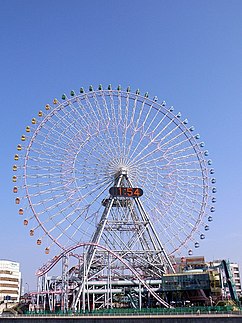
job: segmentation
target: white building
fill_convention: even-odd
[[[20,297],[21,285],[21,276],[20,267],[19,263],[7,260],[0,260],[0,301],[7,300],[14,302],[19,302]]]
[[[234,281],[236,291],[239,298],[241,295],[241,283],[240,276],[239,265],[236,263],[230,263],[230,269],[233,279],[233,283]]]

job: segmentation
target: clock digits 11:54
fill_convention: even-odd
[[[139,197],[143,195],[143,190],[141,188],[123,187],[112,187],[109,189],[109,193],[114,197]]]

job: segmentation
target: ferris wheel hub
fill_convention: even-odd
[[[128,172],[128,168],[124,167],[120,167],[120,168],[116,174],[115,173],[116,176],[114,177],[120,177],[122,175],[127,176]]]
[[[110,161],[107,168],[108,169],[108,173],[115,178],[117,178],[121,176],[122,175],[127,177],[128,173],[130,177],[130,174],[134,172],[133,166],[132,166],[127,158],[123,159],[125,158],[118,157],[120,158],[116,158]]]

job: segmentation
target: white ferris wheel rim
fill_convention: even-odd
[[[26,209],[30,208],[33,214],[26,222],[33,222],[32,232],[41,231],[45,233],[37,240],[42,241],[44,237],[48,238],[62,249],[81,242],[89,242],[102,212],[102,200],[108,197],[108,190],[113,184],[114,175],[122,168],[126,170],[132,182],[144,190],[142,201],[154,224],[168,253],[173,255],[184,248],[190,248],[189,243],[199,244],[195,235],[198,231],[198,238],[204,239],[203,230],[209,227],[205,222],[211,220],[210,212],[215,211],[213,206],[215,189],[212,185],[216,180],[210,176],[214,171],[210,168],[211,160],[207,160],[208,151],[202,149],[204,145],[199,139],[199,135],[194,133],[194,127],[187,127],[187,120],[181,120],[181,113],[174,113],[173,108],[144,96],[128,91],[100,89],[65,98],[63,102],[57,101],[53,108],[48,105],[47,114],[42,114],[36,124],[31,127],[31,136],[25,138],[22,174],[23,185],[25,192]]]

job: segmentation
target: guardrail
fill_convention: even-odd
[[[205,315],[242,315],[242,309],[235,310],[231,307],[220,307],[192,307],[176,308],[168,309],[164,308],[140,309],[142,310],[136,309],[113,309],[97,310],[88,312],[76,312],[74,313],[70,311],[66,313],[60,312],[54,312],[56,313],[46,311],[32,312],[27,312],[21,315],[25,317],[30,316],[81,316],[99,316],[97,317],[104,316],[164,316],[169,315],[167,316],[178,315]]]

